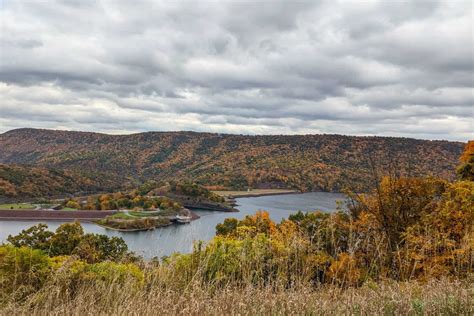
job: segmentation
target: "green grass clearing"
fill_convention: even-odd
[[[162,214],[159,212],[144,212],[134,211],[130,211],[129,214],[133,216],[140,217],[152,217],[159,216]]]
[[[29,210],[37,208],[35,207],[37,206],[27,203],[10,203],[8,204],[0,204],[0,209],[27,209]]]
[[[128,219],[132,219],[134,218],[128,215],[128,214],[121,212],[119,212],[115,214],[110,216],[110,218],[117,219],[125,219],[130,220]]]

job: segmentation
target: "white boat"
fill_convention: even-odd
[[[190,216],[177,215],[176,217],[176,221],[179,223],[183,224],[188,223],[190,223],[192,219],[192,217]]]

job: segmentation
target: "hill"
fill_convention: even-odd
[[[109,191],[113,187],[128,187],[150,180],[191,180],[200,184],[233,188],[296,188],[304,191],[317,190],[338,191],[349,184],[357,190],[367,190],[370,186],[372,165],[382,172],[390,170],[413,176],[435,175],[448,179],[453,178],[464,144],[459,142],[419,140],[406,138],[384,137],[362,137],[335,135],[272,135],[264,136],[232,135],[190,132],[150,132],[127,135],[111,135],[95,133],[32,129],[16,129],[0,135],[0,163],[38,166],[62,170],[93,180],[95,186]]]
[[[68,170],[52,169],[41,167],[27,167],[19,165],[12,165],[0,164],[0,198],[13,200],[17,199],[51,197],[61,197],[73,194],[84,194],[102,191],[104,187],[111,189],[115,187],[114,183],[103,179],[85,177],[84,175],[74,172]]]

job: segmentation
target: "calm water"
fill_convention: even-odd
[[[318,192],[314,193],[294,194],[245,198],[236,199],[240,213],[229,213],[202,211],[195,211],[201,218],[185,225],[174,225],[150,231],[136,232],[130,232],[126,233],[108,230],[91,223],[82,223],[85,232],[104,234],[110,236],[120,236],[125,240],[130,250],[147,258],[158,257],[176,252],[191,252],[193,241],[198,240],[209,241],[215,234],[215,226],[226,218],[233,217],[241,219],[250,214],[254,214],[258,210],[268,210],[272,219],[279,222],[282,218],[286,218],[297,210],[308,211],[316,210],[331,211],[336,208],[336,201],[345,199],[342,194]],[[35,221],[0,221],[0,242],[5,241],[9,234],[17,234],[22,230],[35,224]],[[46,222],[51,230],[55,229],[62,223],[53,221]]]

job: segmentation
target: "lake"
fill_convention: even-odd
[[[204,211],[195,211],[201,218],[184,225],[174,225],[149,231],[133,232],[120,232],[105,229],[92,223],[82,223],[85,232],[102,234],[110,236],[119,236],[125,240],[130,250],[146,258],[159,257],[177,252],[192,252],[193,241],[198,240],[209,241],[215,234],[215,226],[226,218],[231,217],[242,219],[247,215],[253,214],[258,210],[267,210],[273,220],[278,222],[299,210],[304,211],[320,210],[329,212],[335,210],[337,201],[344,200],[344,195],[336,193],[316,192],[311,193],[278,195],[242,198],[236,198],[237,207],[241,212],[231,213]],[[29,227],[37,223],[36,221],[0,221],[0,243],[5,241],[9,234],[18,234],[21,230]],[[55,230],[62,222],[46,222],[51,230]]]

